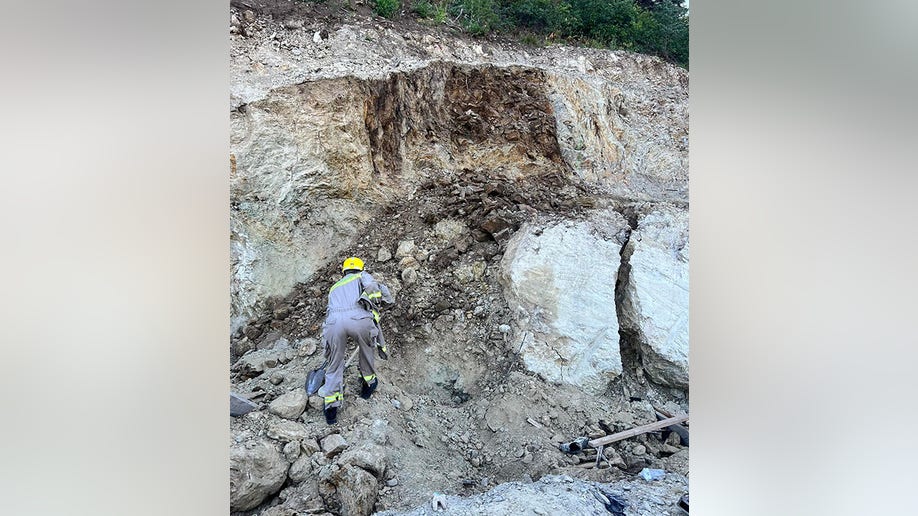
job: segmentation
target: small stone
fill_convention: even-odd
[[[388,424],[385,420],[377,419],[371,423],[369,430],[369,435],[372,441],[378,444],[383,445],[387,443],[389,439],[388,435],[389,431]]]
[[[406,396],[406,397],[402,398],[401,403],[403,407],[404,410],[407,411],[411,410],[413,406],[413,402],[410,398]]]
[[[383,263],[391,259],[392,257],[391,253],[387,248],[383,247],[384,248],[380,248],[377,254],[377,262]]]
[[[317,452],[322,451],[319,446],[315,439],[310,438],[302,440],[301,444],[302,452],[307,455],[311,455]]]
[[[416,249],[415,244],[413,240],[407,240],[399,242],[396,252],[395,256],[398,258],[402,258],[413,255]]]
[[[645,454],[646,452],[646,447],[643,445],[636,445],[632,450],[632,454],[636,456],[641,456]]]
[[[318,31],[317,30],[314,34],[313,38],[313,42],[317,44],[321,43],[322,41],[322,37],[320,32]]]
[[[420,262],[413,256],[406,256],[399,261],[399,268],[403,270],[406,269],[416,269],[420,267]]]
[[[397,409],[399,409],[401,408],[401,404],[399,400],[395,399],[394,398],[391,402],[393,406]]]
[[[339,434],[332,434],[321,440],[321,447],[327,457],[331,458],[338,454],[347,447],[347,443],[343,437]]]
[[[290,467],[288,474],[291,481],[298,483],[307,479],[310,475],[312,465],[310,457],[306,455],[303,455],[296,460]]]
[[[498,328],[500,332],[506,334],[510,332],[511,331],[511,327],[509,325],[505,324],[501,324]]]
[[[254,22],[256,19],[256,15],[254,11],[250,10],[245,10],[243,14],[246,21],[250,23]]]
[[[398,485],[398,480],[397,478],[393,478],[386,481],[386,485],[389,487],[393,487]]]
[[[675,432],[670,432],[665,442],[668,445],[673,446],[677,446],[681,444],[681,439],[679,435]]]
[[[415,269],[410,268],[404,270],[401,275],[402,280],[406,285],[410,285],[414,284],[417,280],[417,273]]]
[[[283,381],[284,378],[282,374],[278,373],[273,373],[270,379],[270,382],[274,385],[280,385]]]
[[[303,28],[303,20],[287,19],[283,25],[285,29],[292,30],[297,30]]]
[[[293,462],[299,458],[301,450],[301,445],[299,441],[290,441],[285,445],[283,449],[283,453],[285,458],[288,462]]]
[[[660,451],[664,453],[672,455],[681,451],[681,449],[675,446],[669,445],[670,444],[665,444],[661,446]]]
[[[245,336],[251,340],[255,339],[262,335],[263,331],[261,327],[253,325],[245,326],[244,332]]]
[[[238,27],[241,25],[241,21],[239,19],[235,14],[232,14],[230,20],[230,25],[233,27]]]
[[[322,397],[318,396],[313,396],[309,398],[308,405],[310,408],[321,412],[324,408],[324,401]]]

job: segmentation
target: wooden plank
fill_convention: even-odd
[[[670,418],[674,416],[671,414],[655,406],[652,406],[655,411],[659,413],[666,418]]]
[[[687,415],[670,418],[634,428],[604,437],[597,439],[590,440],[589,445],[594,448],[604,445],[622,440],[673,425],[681,423],[689,419]]]

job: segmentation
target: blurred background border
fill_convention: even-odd
[[[50,2],[3,7],[3,180],[1,268],[5,286],[1,302],[3,355],[0,494],[8,514],[225,514],[228,509],[228,423],[226,409],[229,316],[228,181],[228,6],[227,2]],[[915,344],[916,236],[915,170],[918,4],[911,2],[748,2],[695,0],[691,3],[692,409],[691,499],[698,515],[905,513],[914,503]]]

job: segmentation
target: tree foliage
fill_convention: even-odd
[[[446,12],[469,33],[479,35],[495,31],[522,32],[524,40],[535,41],[534,35],[556,41],[604,46],[608,48],[623,49],[656,55],[686,67],[689,63],[689,17],[680,0],[437,0],[435,5],[429,0],[417,0],[414,12],[423,18],[432,19],[435,13],[439,13],[436,21],[442,23]]]
[[[398,10],[400,6],[399,0],[376,0],[374,7],[375,12],[381,16],[388,18],[393,17]]]

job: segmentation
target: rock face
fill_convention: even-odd
[[[551,381],[571,384],[593,393],[601,393],[609,381],[622,372],[615,298],[615,289],[620,261],[620,252],[628,233],[628,224],[621,214],[608,210],[595,212],[586,221],[562,221],[545,225],[527,224],[510,240],[501,264],[501,279],[510,306],[525,314],[520,322],[523,328],[515,342],[528,369]]]
[[[241,511],[252,509],[257,506],[267,497],[275,493],[280,489],[287,477],[288,464],[282,457],[271,443],[263,440],[253,440],[231,447],[230,452],[230,501],[232,510]]]
[[[689,374],[689,265],[688,211],[671,208],[659,208],[641,218],[624,251],[630,266],[622,308],[623,326],[638,338],[643,366],[652,379],[665,385],[687,389]]]
[[[267,306],[270,298],[286,295],[297,282],[305,281],[353,245],[356,233],[395,199],[411,198],[433,169],[457,178],[471,169],[512,180],[559,172],[569,180],[584,181],[619,199],[687,202],[687,72],[648,57],[571,48],[543,49],[527,55],[514,48],[492,48],[486,56],[459,39],[428,46],[420,36],[391,37],[363,27],[343,27],[329,35],[335,52],[311,57],[307,65],[296,55],[270,49],[271,59],[252,74],[252,59],[234,60],[231,107],[231,183],[232,332]],[[376,256],[383,263],[391,249]]]

